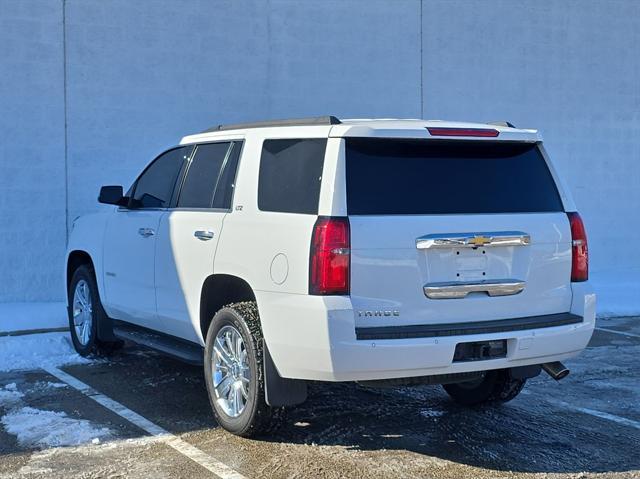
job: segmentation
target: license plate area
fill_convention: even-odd
[[[454,266],[456,274],[456,280],[463,281],[479,280],[486,279],[487,272],[489,268],[488,256],[484,249],[461,249],[454,252]]]
[[[503,340],[496,340],[460,343],[457,344],[455,349],[453,362],[462,362],[486,360],[500,358],[505,358],[507,354],[507,339]]]

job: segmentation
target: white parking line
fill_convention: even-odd
[[[630,337],[639,338],[640,338],[640,334],[636,334],[627,332],[619,331],[611,329],[599,327],[597,327],[594,329],[611,333],[618,334]]]
[[[563,401],[550,398],[545,398],[545,401],[560,407],[569,409],[586,414],[597,417],[624,425],[632,427],[640,430],[640,422],[623,417],[597,410],[595,410],[570,404]]]
[[[81,381],[57,368],[53,367],[45,367],[44,370],[120,416],[174,449],[216,475],[222,479],[247,479],[246,477],[192,445],[178,437],[114,400],[100,393]]]

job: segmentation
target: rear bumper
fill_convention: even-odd
[[[538,316],[533,316],[518,318],[487,321],[479,321],[462,323],[434,324],[411,326],[356,327],[356,339],[361,340],[401,339],[414,338],[425,338],[487,334],[506,332],[522,331],[575,324],[583,322],[583,317],[570,313],[560,313]]]
[[[507,368],[563,360],[576,355],[586,347],[592,335],[595,324],[595,296],[586,282],[572,285],[574,295],[570,314],[555,315],[559,325],[537,324],[533,321],[530,329],[477,331],[464,330],[464,334],[386,339],[375,339],[382,328],[367,328],[369,335],[358,334],[362,339],[357,339],[353,311],[349,297],[319,297],[273,293],[259,293],[258,298],[264,334],[277,369],[282,377],[301,379],[331,381],[355,381],[411,377]],[[453,362],[455,348],[458,343],[501,339],[507,340],[507,354],[505,358],[468,362]]]

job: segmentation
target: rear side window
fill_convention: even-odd
[[[178,207],[191,208],[211,208],[213,203],[214,193],[218,179],[230,146],[229,142],[220,143],[204,144],[197,147],[184,181],[178,202]]]
[[[278,140],[266,140],[263,145],[260,164],[258,194],[258,206],[260,210],[265,211],[310,214],[317,214],[322,173],[327,139],[280,139]]]
[[[213,207],[223,209],[230,209],[232,200],[233,193],[235,186],[235,181],[238,163],[239,158],[242,146],[242,142],[234,142],[232,145],[232,149],[228,156],[220,176],[218,180],[214,198]]]
[[[483,141],[447,141],[359,138],[346,138],[347,209],[350,215],[448,214],[477,214],[563,211],[563,206],[552,176],[536,144]]]

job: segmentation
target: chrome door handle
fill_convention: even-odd
[[[203,241],[207,241],[213,239],[214,235],[214,232],[209,230],[205,231],[206,230],[197,230],[194,232],[194,236],[199,239]]]
[[[155,231],[151,228],[139,228],[138,230],[138,234],[146,238],[147,237],[149,237],[155,235]]]
[[[519,231],[503,231],[499,232],[467,233],[437,234],[432,234],[423,236],[416,239],[416,245],[417,249],[449,248],[472,248],[498,246],[526,246],[530,244],[531,240],[529,234]]]

